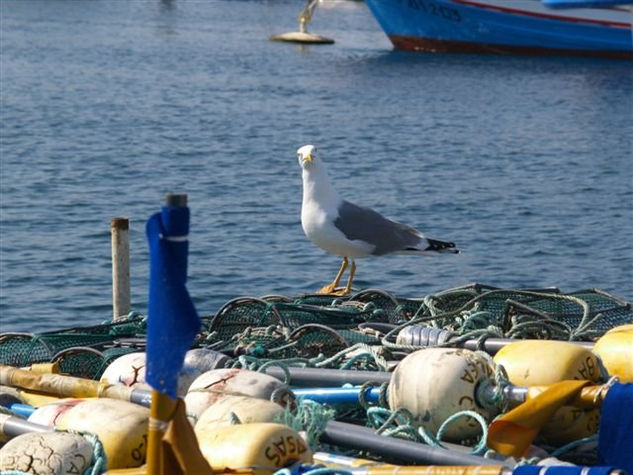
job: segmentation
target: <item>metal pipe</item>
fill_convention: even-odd
[[[361,388],[355,387],[351,388],[310,388],[294,389],[293,393],[298,397],[311,400],[318,403],[325,404],[358,404]],[[379,388],[373,387],[367,387],[365,390],[365,400],[370,403],[375,403],[379,401],[380,392]]]
[[[489,338],[484,341],[483,350],[490,355],[494,355],[504,347],[511,343],[525,340],[506,338]],[[460,347],[474,351],[479,349],[479,344],[478,340],[474,339],[472,340],[468,340],[462,343]],[[569,343],[583,347],[589,350],[593,350],[594,342],[578,341],[565,341],[565,343]]]
[[[12,438],[25,433],[32,432],[39,432],[41,433],[52,432],[56,429],[52,427],[34,423],[17,417],[4,414],[0,414],[0,433]]]
[[[345,370],[318,368],[303,368],[289,367],[288,369],[291,377],[290,384],[297,387],[342,386],[345,384],[360,385],[370,382],[381,384],[390,381],[392,373],[380,371],[367,371]],[[286,375],[283,369],[277,366],[271,366],[266,368],[265,372],[270,375],[278,379],[284,380]]]
[[[376,434],[373,429],[336,421],[329,421],[319,441],[358,450],[366,450],[411,464],[448,465],[502,465],[508,467],[513,467],[506,462],[488,459],[478,456],[437,447],[432,447],[419,443],[391,437],[387,437]]]

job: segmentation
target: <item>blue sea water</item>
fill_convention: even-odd
[[[423,259],[400,256],[358,261],[357,288],[381,288],[401,297],[418,297],[474,281],[502,287],[560,287],[564,292],[597,287],[629,300],[633,299],[633,70],[631,62],[581,58],[418,54],[395,52],[363,2],[324,0],[317,9],[309,30],[336,39],[331,46],[300,46],[267,41],[269,35],[295,30],[303,2],[296,0],[241,1],[1,0],[0,25],[1,134],[0,331],[36,331],[99,323],[111,317],[110,218],[130,218],[132,309],[146,312],[149,264],[144,222],[162,206],[166,192],[187,193],[192,214],[188,286],[200,314],[211,315],[233,297],[278,294],[293,296],[314,291],[332,279],[340,261],[309,243],[300,226],[301,178],[295,152],[301,144],[316,143],[342,196],[424,230],[428,236],[455,241],[463,254]]]

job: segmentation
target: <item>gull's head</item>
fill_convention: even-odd
[[[303,170],[307,170],[316,165],[319,161],[317,154],[317,148],[313,145],[304,145],[297,150],[297,155],[298,161]]]

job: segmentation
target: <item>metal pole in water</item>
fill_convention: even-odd
[[[113,321],[115,322],[128,315],[131,307],[130,298],[130,282],[129,259],[129,220],[126,218],[111,218],[111,241],[112,263],[113,310]]]

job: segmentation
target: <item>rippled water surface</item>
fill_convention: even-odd
[[[1,181],[0,310],[2,331],[35,331],[98,323],[111,317],[110,218],[120,216],[130,218],[133,309],[146,312],[149,263],[144,228],[146,219],[161,207],[166,192],[188,193],[191,214],[189,288],[200,314],[209,316],[234,297],[310,293],[332,279],[340,261],[310,244],[300,226],[301,178],[294,151],[303,144],[316,143],[342,196],[424,230],[429,236],[456,241],[463,254],[422,259],[401,256],[359,261],[357,287],[381,288],[400,296],[421,296],[474,281],[504,287],[557,286],[566,291],[595,287],[633,299],[633,197],[632,118],[633,69],[630,62],[593,59],[410,54],[395,52],[363,3],[346,1],[320,3],[309,30],[337,39],[335,45],[302,47],[267,41],[270,34],[295,30],[303,2],[284,0],[256,1],[15,1],[1,1]]]

